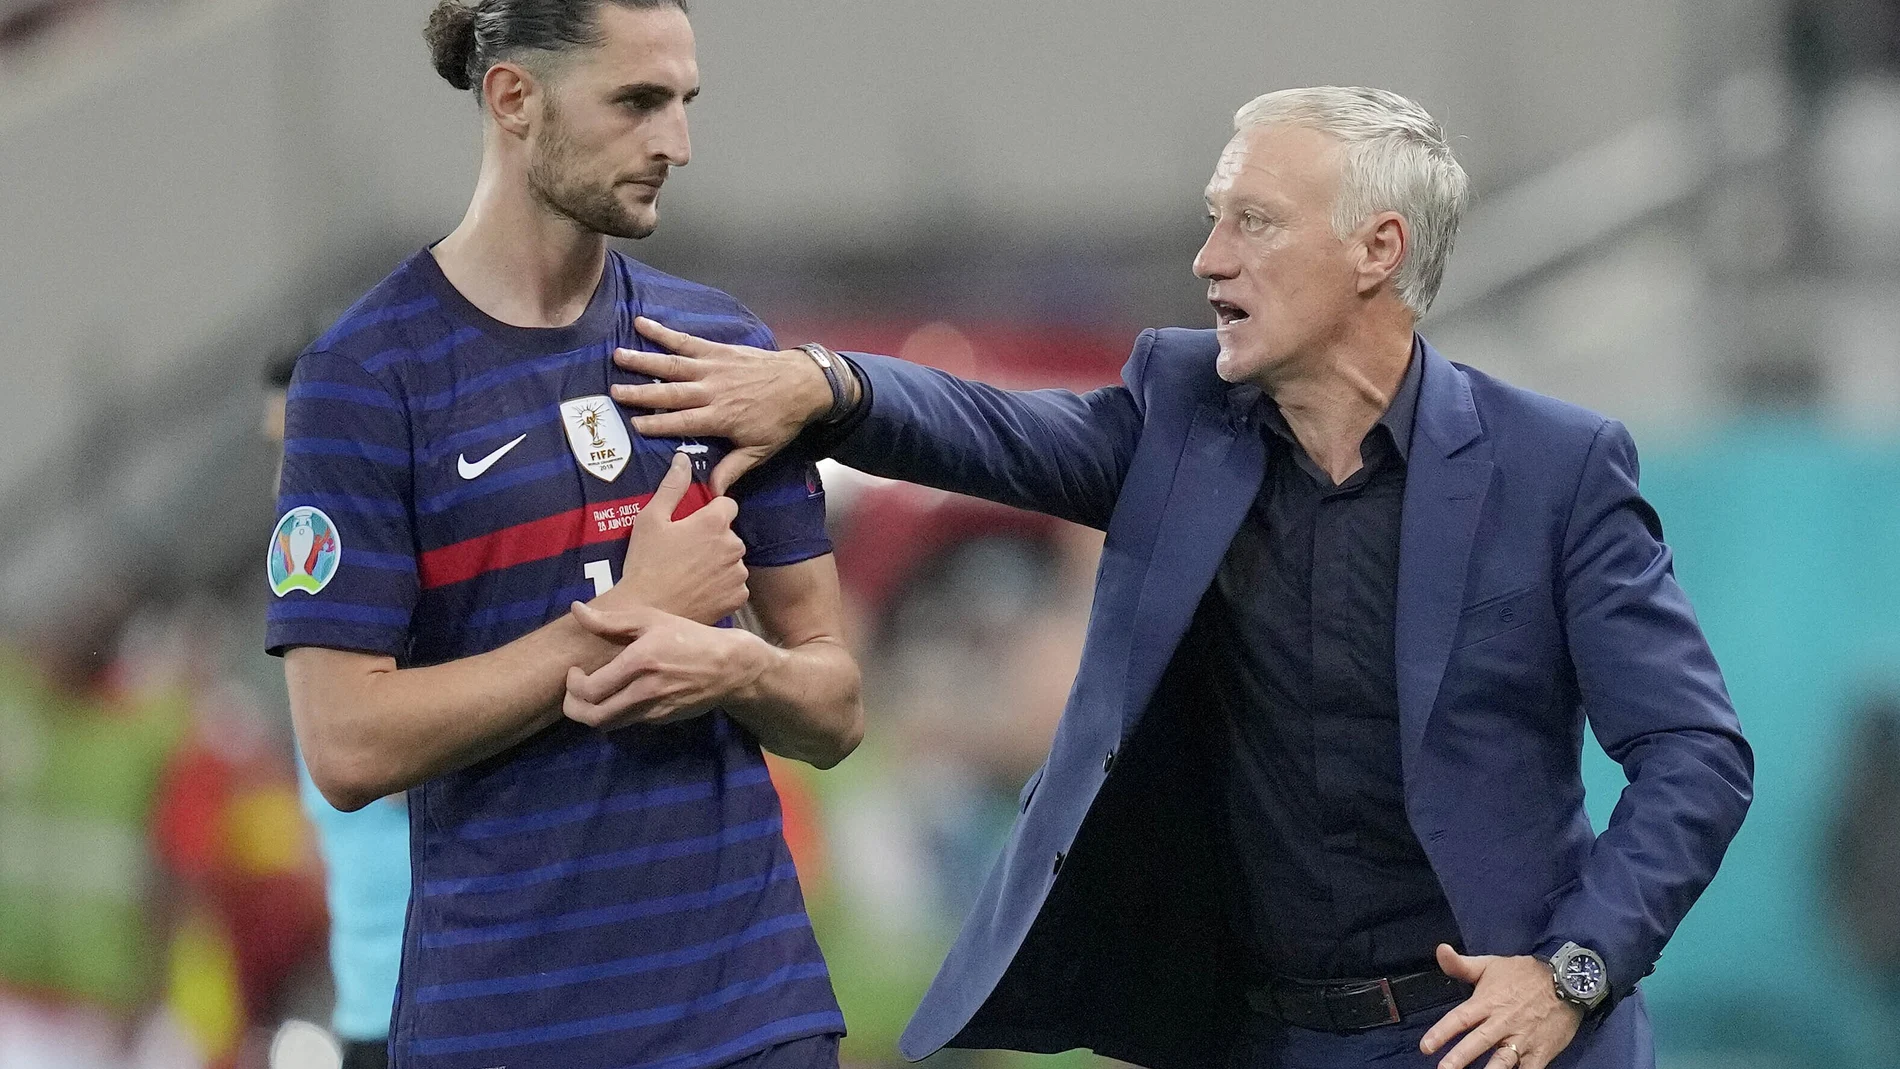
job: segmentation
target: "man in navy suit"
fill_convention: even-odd
[[[1084,660],[1046,766],[1023,790],[1021,820],[902,1044],[913,1058],[947,1045],[1051,1051],[1082,1047],[1161,1069],[1405,1066],[1622,1069],[1655,1063],[1639,982],[1714,873],[1751,800],[1752,756],[1638,481],[1634,446],[1621,424],[1448,362],[1413,332],[1443,277],[1467,185],[1438,124],[1413,102],[1385,91],[1326,87],[1272,93],[1244,107],[1206,193],[1212,230],[1194,268],[1207,283],[1217,329],[1145,331],[1118,385],[1085,394],[1003,391],[881,356],[737,349],[641,324],[678,355],[622,353],[623,366],[668,381],[615,389],[643,435],[725,435],[744,448],[717,476],[727,481],[807,428],[841,460],[868,471],[997,500],[1107,530]],[[1629,778],[1605,833],[1586,819],[1579,762],[1585,722]],[[582,700],[608,701],[627,681],[608,670],[569,682]]]

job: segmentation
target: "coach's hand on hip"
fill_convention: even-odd
[[[730,527],[737,514],[737,505],[730,497],[715,498],[686,518],[675,518],[692,481],[690,458],[678,452],[652,498],[633,519],[620,582],[593,600],[593,606],[610,614],[635,606],[644,606],[705,624],[718,623],[745,605],[749,596],[744,542]]]
[[[671,351],[666,354],[617,349],[614,360],[622,369],[664,380],[658,383],[612,386],[612,397],[623,406],[652,410],[654,414],[632,417],[633,428],[646,437],[722,437],[733,443],[733,450],[713,469],[713,489],[723,494],[739,477],[788,445],[804,428],[830,410],[833,400],[824,372],[802,351],[779,352],[712,342],[670,329],[652,320],[640,317],[635,324],[641,335]],[[847,388],[856,389],[847,373]]]
[[[1473,996],[1449,1012],[1421,1037],[1420,1048],[1427,1055],[1434,1054],[1456,1035],[1465,1035],[1439,1063],[1440,1069],[1464,1069],[1488,1052],[1494,1052],[1483,1069],[1543,1069],[1570,1045],[1582,1021],[1582,1011],[1557,996],[1550,965],[1532,956],[1467,956],[1456,953],[1450,946],[1439,945],[1436,958],[1444,974],[1474,985]]]

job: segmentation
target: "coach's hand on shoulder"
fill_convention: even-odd
[[[730,497],[717,497],[688,517],[673,518],[692,483],[690,458],[678,452],[655,494],[633,520],[620,582],[594,600],[595,606],[610,613],[641,605],[701,623],[714,624],[740,609],[749,599],[748,572],[744,564],[745,546],[731,526],[737,514],[737,505]]]
[[[1462,1032],[1464,1036],[1439,1063],[1440,1069],[1464,1069],[1490,1053],[1483,1069],[1543,1069],[1569,1046],[1581,1025],[1582,1011],[1557,997],[1550,964],[1531,956],[1460,955],[1447,944],[1437,947],[1437,960],[1444,974],[1474,985],[1474,994],[1435,1023],[1420,1040],[1421,1051],[1430,1056]]]
[[[605,731],[640,724],[664,724],[690,719],[732,699],[743,698],[767,670],[776,651],[760,637],[737,628],[712,627],[646,607],[604,611],[586,603],[575,603],[571,611],[584,628],[610,641],[627,644],[624,650],[606,665],[590,674],[574,667],[569,671],[563,711],[568,718]]]
[[[614,360],[622,369],[660,379],[660,383],[612,386],[613,399],[625,406],[654,411],[631,419],[636,430],[646,437],[716,437],[728,439],[734,448],[711,473],[714,490],[723,493],[746,472],[788,445],[804,428],[828,412],[832,404],[831,389],[820,367],[802,351],[779,352],[712,342],[670,329],[650,319],[638,318],[635,325],[640,334],[671,351],[664,354],[618,349]]]

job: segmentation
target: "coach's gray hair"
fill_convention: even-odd
[[[1400,299],[1420,317],[1428,310],[1440,287],[1468,195],[1468,177],[1452,153],[1440,124],[1416,102],[1395,93],[1372,88],[1323,86],[1282,90],[1258,97],[1241,108],[1234,117],[1236,132],[1264,125],[1289,124],[1310,128],[1338,139],[1343,147],[1340,188],[1331,223],[1336,236],[1346,239],[1373,214],[1390,210],[1404,217],[1410,229],[1410,245],[1393,279]]]

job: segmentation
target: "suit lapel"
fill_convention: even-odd
[[[1264,472],[1265,448],[1254,417],[1260,390],[1244,385],[1230,388],[1222,399],[1206,401],[1198,408],[1175,469],[1150,554],[1150,564],[1137,601],[1128,679],[1124,689],[1123,736],[1137,724],[1256,495]]]
[[[1423,371],[1403,506],[1396,619],[1396,648],[1404,766],[1410,768],[1424,736],[1447,666],[1463,604],[1470,559],[1494,467],[1466,376],[1428,345],[1422,345]]]

